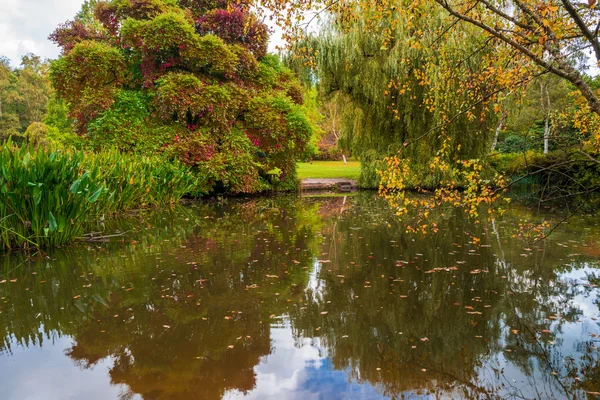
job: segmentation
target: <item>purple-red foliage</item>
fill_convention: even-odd
[[[269,32],[268,27],[263,23],[257,20],[255,16],[240,7],[236,7],[231,10],[217,9],[211,11],[203,15],[196,20],[196,29],[199,34],[203,35],[211,33],[219,37],[229,44],[239,44],[251,51],[258,60],[266,55]]]
[[[195,18],[211,10],[219,8],[226,8],[229,3],[229,0],[179,0],[179,4],[183,7],[190,9],[193,13]]]
[[[112,36],[116,35],[118,31],[119,25],[119,20],[116,7],[114,5],[102,2],[96,4],[94,11],[95,16],[102,24]]]
[[[57,29],[53,33],[49,35],[49,39],[63,49],[65,53],[69,51],[78,43],[88,40],[94,40],[101,41],[106,39],[104,35],[87,26],[82,22],[78,20],[68,21],[59,25]]]
[[[208,140],[200,135],[196,135],[181,139],[178,137],[175,138],[175,142],[172,146],[172,151],[177,154],[180,161],[187,165],[194,166],[202,162],[210,161],[213,157],[216,151],[216,145],[212,141]]]

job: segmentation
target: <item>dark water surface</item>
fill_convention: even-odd
[[[225,399],[532,398],[595,398],[600,389],[600,331],[598,297],[600,233],[593,217],[568,220],[546,240],[533,244],[519,237],[519,227],[541,221],[541,217],[516,206],[500,219],[476,224],[454,209],[437,221],[439,231],[432,235],[409,234],[383,201],[369,193],[356,196],[302,198],[287,196],[200,204],[167,212],[152,212],[109,224],[105,230],[114,234],[118,228],[128,233],[107,243],[87,243],[54,251],[43,260],[13,256],[0,258],[0,398],[6,400],[41,399]]]

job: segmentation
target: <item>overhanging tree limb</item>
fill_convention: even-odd
[[[495,27],[483,21],[459,11],[447,0],[435,0],[438,4],[454,17],[476,26],[510,46],[514,48],[527,57],[539,66],[552,73],[567,80],[577,87],[586,100],[590,108],[595,114],[600,115],[600,102],[597,96],[585,81],[579,71],[569,64],[559,45],[559,41],[551,28],[546,25],[540,15],[536,14],[537,10],[529,7],[521,1],[513,0],[514,5],[538,24],[551,41],[543,43],[544,48],[551,58],[546,58],[542,55],[537,54],[529,48]],[[492,13],[510,22],[516,18],[506,19],[507,14],[494,7],[487,7],[487,1],[475,1],[484,5]],[[589,42],[598,42],[586,26],[586,32],[582,30],[582,36]],[[579,24],[574,20],[580,30]]]

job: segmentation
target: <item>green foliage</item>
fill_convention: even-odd
[[[87,153],[83,160],[82,168],[92,171],[99,170],[101,182],[108,188],[110,203],[107,211],[115,212],[152,206],[163,206],[173,204],[180,200],[183,196],[191,192],[199,195],[207,193],[207,189],[199,185],[196,177],[190,172],[188,168],[178,162],[170,162],[158,156],[128,155],[114,149],[93,153]]]
[[[50,70],[50,76],[58,95],[70,104],[72,114],[77,123],[77,131],[85,132],[86,124],[98,116],[100,112],[109,108],[112,104],[124,79],[124,58],[119,50],[104,43],[93,41],[84,41],[76,44],[70,52],[52,63]]]
[[[81,150],[85,148],[87,144],[83,138],[72,132],[68,131],[61,131],[57,128],[48,124],[48,132],[47,141],[50,147],[57,149],[62,149]]]
[[[22,134],[31,123],[42,121],[47,110],[47,105],[51,90],[47,75],[48,63],[33,54],[26,54],[22,58],[20,67],[12,69],[7,59],[0,57],[0,141],[11,137],[15,138]]]
[[[61,149],[65,150],[70,149],[82,149],[84,144],[82,138],[70,132],[61,132],[57,127],[46,124],[42,122],[33,122],[27,129],[23,136],[27,143],[35,148],[40,147],[50,147],[54,149]]]
[[[485,70],[488,47],[482,46],[483,36],[467,26],[464,31],[447,30],[447,16],[432,2],[417,2],[400,0],[393,2],[392,12],[382,17],[374,10],[361,10],[356,12],[357,18],[347,21],[328,23],[317,36],[299,44],[296,53],[314,54],[315,64],[310,66],[311,73],[302,72],[306,67],[301,58],[294,62],[295,68],[311,83],[315,82],[325,103],[336,101],[341,121],[339,147],[361,158],[372,160],[375,155],[366,152],[373,150],[383,158],[401,150],[402,157],[422,166],[427,166],[443,151],[446,161],[475,158],[487,151],[487,139],[494,119],[483,102],[474,101],[485,93],[486,85],[469,78],[477,71]],[[370,160],[361,167],[366,175],[361,183],[372,188],[378,180]],[[437,49],[421,43],[437,42]],[[407,8],[418,9],[418,12],[405,12]],[[470,82],[468,92],[463,82]],[[470,40],[464,40],[465,35],[469,35]],[[375,14],[377,23],[372,22]]]
[[[34,122],[28,127],[23,136],[26,139],[28,143],[35,147],[47,145],[47,139],[49,131],[49,127],[45,124],[41,122]]]
[[[312,129],[312,134],[310,140],[306,145],[304,153],[300,156],[300,160],[305,161],[319,157],[320,150],[319,149],[319,142],[323,136],[324,131],[321,125],[324,119],[324,115],[320,112],[317,97],[317,89],[313,87],[306,90],[304,90],[303,96],[304,100],[302,109]]]
[[[4,113],[0,118],[0,142],[8,139],[14,136],[20,135],[19,128],[19,120],[17,114],[12,114]]]
[[[496,153],[489,156],[488,159],[491,166],[502,173],[514,176],[522,173],[526,173],[528,165],[536,165],[546,157],[542,153],[531,150],[526,151],[516,152],[501,154]]]
[[[49,126],[56,127],[60,132],[67,133],[73,132],[73,122],[69,116],[69,108],[67,104],[64,100],[60,99],[54,94],[50,98],[47,107],[48,111],[42,122]]]
[[[260,165],[255,160],[253,155],[254,151],[254,147],[246,135],[240,129],[232,129],[224,138],[220,151],[217,152],[207,160],[197,164],[198,175],[207,180],[212,190],[218,192],[222,192],[228,189],[231,193],[253,193],[265,190],[268,186],[266,181],[259,176]]]
[[[85,154],[81,152],[51,150],[42,146],[37,147],[27,146],[16,148],[10,142],[0,147],[0,248],[7,249],[34,246],[46,247],[67,244],[83,234],[85,228],[102,215],[135,208],[173,204],[186,194],[191,193],[198,195],[206,194],[208,190],[183,164],[168,161],[156,156],[125,155],[116,150]],[[45,127],[33,126],[30,134],[42,132]]]
[[[271,184],[295,181],[294,162],[303,152],[312,132],[301,105],[304,99],[301,87],[289,69],[285,68],[276,56],[264,55],[267,29],[248,9],[240,6],[225,7],[225,3],[185,2],[150,0],[112,0],[95,4],[94,16],[90,19],[90,2],[80,17],[68,26],[59,28],[53,36],[63,49],[62,57],[51,65],[51,75],[58,94],[69,107],[79,133],[85,135],[88,147],[97,150],[114,146],[124,152],[165,155],[193,168],[201,181],[199,193],[206,190],[235,193],[264,191]],[[269,171],[279,171],[279,176],[270,176]]]
[[[379,187],[380,176],[379,171],[382,171],[386,169],[386,163],[377,151],[373,150],[369,150],[362,155],[361,159],[361,163],[359,183],[359,187],[367,189],[375,189]]]
[[[285,175],[294,174],[295,164],[295,157],[291,159],[290,155],[300,155],[304,149],[304,145],[310,138],[312,134],[312,128],[299,106],[293,103],[288,96],[280,95],[276,96],[256,96],[250,100],[245,118],[248,136],[254,145],[266,153],[266,169],[280,168]]]
[[[137,147],[141,152],[155,150],[164,143],[155,143],[156,139],[149,131],[150,127],[148,123],[149,112],[148,107],[149,101],[148,96],[141,92],[121,90],[111,107],[94,120],[88,124],[87,137],[92,148],[107,148],[114,147],[124,151],[129,151]]]
[[[28,147],[15,150],[9,142],[0,148],[0,163],[2,167],[0,177],[0,247],[6,249],[32,246],[55,246],[65,244],[83,233],[83,221],[91,216],[103,212],[107,205],[108,191],[99,178],[99,171],[83,172],[80,165],[83,159],[83,153],[71,154],[47,150],[40,148],[36,151]]]

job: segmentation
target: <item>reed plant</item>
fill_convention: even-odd
[[[81,168],[83,153],[67,153],[56,151],[35,150],[29,147],[16,148],[10,141],[0,148],[0,232],[1,248],[8,249],[17,247],[40,246],[56,246],[65,244],[83,233],[84,222],[91,215],[98,215],[108,206],[108,190],[99,179],[98,170],[84,171]]]
[[[9,142],[0,146],[0,250],[32,247],[52,247],[66,244],[83,235],[86,229],[98,218],[123,211],[152,206],[163,206],[177,202],[187,193],[200,192],[197,179],[189,168],[177,162],[167,161],[157,156],[147,156],[122,154],[116,150],[108,150],[97,153],[86,153],[75,151],[60,151],[43,148],[24,147],[18,148]]]
[[[176,203],[186,194],[197,191],[198,180],[188,167],[176,161],[166,160],[159,156],[146,156],[135,154],[124,154],[116,150],[105,150],[101,152],[87,154],[83,163],[86,170],[99,170],[103,183],[110,191],[110,202],[109,207],[112,212],[116,212],[153,206],[164,206]]]

